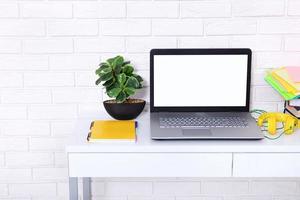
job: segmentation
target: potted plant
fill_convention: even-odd
[[[115,56],[117,57],[110,58],[103,62],[99,64],[99,68],[96,70],[96,74],[100,77],[95,81],[96,85],[102,84],[106,91],[106,93],[111,99],[103,102],[105,108],[109,115],[116,119],[123,120],[135,119],[142,111],[145,105],[145,100],[129,98],[134,95],[138,89],[141,89],[143,80],[142,77],[135,73],[133,67],[130,63],[130,61],[125,61],[122,56]]]

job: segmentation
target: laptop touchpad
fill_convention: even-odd
[[[195,129],[189,128],[191,129],[182,129],[182,132],[184,136],[189,136],[194,137],[201,136],[199,137],[204,136],[211,136],[212,134],[210,130],[211,129]]]

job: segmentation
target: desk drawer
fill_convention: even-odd
[[[233,159],[233,176],[236,177],[300,177],[300,154],[298,153],[239,153],[235,153]]]
[[[232,153],[69,153],[68,157],[69,159],[69,176],[72,177],[231,177],[232,161]]]

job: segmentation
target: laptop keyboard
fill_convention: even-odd
[[[163,128],[176,128],[193,127],[197,128],[198,127],[243,127],[241,128],[247,127],[247,124],[246,119],[238,117],[168,117],[164,118],[160,118],[160,127]]]

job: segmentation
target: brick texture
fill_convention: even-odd
[[[96,76],[94,71],[100,62],[119,53],[130,60],[144,78],[146,87],[136,95],[149,101],[149,51],[153,48],[231,48],[250,47],[253,51],[253,58],[251,108],[259,108],[271,111],[282,110],[282,98],[264,82],[263,78],[266,70],[284,65],[300,66],[300,0],[188,0],[73,0],[16,0],[6,1],[2,0],[0,6],[0,200],[68,200],[67,165],[65,150],[67,138],[73,134],[73,129],[77,119],[86,118],[97,118],[103,108],[101,101],[107,98],[101,88],[95,85]],[[108,200],[261,200],[295,200],[300,199],[299,179],[191,179],[123,179],[94,179],[92,185],[93,200],[103,199]]]

